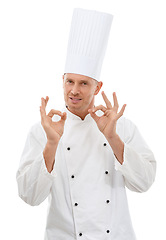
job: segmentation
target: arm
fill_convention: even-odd
[[[89,110],[90,114],[96,122],[100,131],[102,132],[108,141],[113,151],[116,158],[115,162],[116,164],[116,170],[120,171],[124,177],[126,185],[130,190],[141,192],[146,191],[152,184],[155,178],[156,164],[154,157],[152,153],[139,133],[136,127],[131,124],[125,124],[123,131],[125,133],[124,142],[122,139],[116,129],[117,121],[123,114],[126,106],[125,104],[118,114],[118,103],[117,98],[115,93],[113,93],[114,104],[113,108],[110,102],[106,96],[104,92],[101,93],[106,104],[106,107],[101,105]],[[103,111],[103,116],[99,117],[94,113],[98,110]]]
[[[107,140],[111,147],[113,151],[116,158],[121,165],[123,164],[124,159],[123,154],[124,156],[124,143],[119,136],[120,135],[116,135],[112,138],[107,138]]]
[[[18,169],[16,177],[18,186],[18,192],[20,197],[27,203],[33,206],[38,205],[44,201],[48,195],[49,195],[51,186],[55,176],[55,172],[49,173],[46,167],[45,162],[43,155],[43,151],[45,147],[46,143],[47,140],[41,125],[39,122],[39,124],[35,124],[31,129],[27,137],[22,155],[20,160],[19,169]]]
[[[54,166],[56,150],[60,139],[63,134],[65,121],[66,119],[66,113],[62,113],[59,111],[53,109],[48,113],[50,114],[46,115],[46,107],[49,99],[47,96],[46,99],[42,98],[41,101],[40,111],[41,117],[41,123],[45,131],[47,138],[47,143],[43,152],[43,154],[45,161],[46,166],[49,173],[53,170],[53,166]],[[53,122],[52,120],[52,116],[53,118],[54,114],[58,115],[62,118],[57,122]]]
[[[154,156],[152,152],[146,143],[135,125],[130,121],[126,119],[123,119],[124,141],[124,161],[122,165],[120,164],[116,161],[116,165],[115,166],[116,170],[120,171],[124,177],[126,186],[131,190],[134,191],[139,192],[143,192],[147,191],[154,181],[155,180],[156,170],[156,162]]]
[[[114,104],[113,108],[111,103],[108,99],[104,92],[102,92],[102,95],[105,102],[106,103],[106,107],[102,106],[102,105],[95,107],[93,108],[95,109],[89,109],[89,114],[90,112],[91,116],[96,122],[99,129],[103,134],[106,138],[110,145],[113,151],[116,158],[119,162],[121,165],[123,162],[123,156],[124,148],[124,144],[120,137],[119,136],[116,131],[116,128],[117,120],[122,116],[126,106],[126,104],[124,104],[122,108],[118,114],[118,103],[117,98],[115,93],[113,93]],[[103,116],[99,117],[94,113],[98,110],[100,110],[104,112]]]
[[[52,184],[55,176],[56,176],[55,171],[52,171],[54,166],[55,158],[56,153],[60,139],[63,133],[64,125],[66,118],[66,113],[62,113],[55,110],[51,110],[47,116],[45,110],[48,100],[48,96],[46,99],[42,99],[40,110],[41,116],[41,124],[33,126],[27,138],[24,149],[21,159],[19,168],[17,172],[17,179],[19,195],[24,201],[31,205],[39,205],[49,195]],[[56,122],[51,121],[54,114],[57,114],[61,116],[60,121]]]

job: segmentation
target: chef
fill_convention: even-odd
[[[49,202],[46,228],[45,233],[45,240],[136,240],[129,212],[126,194],[126,188],[136,192],[146,192],[155,180],[156,163],[152,152],[133,123],[122,116],[125,110],[125,104],[119,109],[116,93],[113,93],[113,104],[102,90],[101,92],[105,105],[95,106],[95,97],[100,91],[103,84],[100,80],[100,74],[113,17],[111,14],[90,10],[75,8],[73,14],[69,37],[63,82],[65,106],[63,111],[52,109],[47,115],[45,109],[50,97],[42,98],[40,107],[41,121],[32,126],[28,135],[22,155],[17,175],[17,179],[19,195],[25,202],[33,206],[40,205],[47,197]]]

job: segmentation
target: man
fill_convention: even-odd
[[[46,108],[49,98],[42,98],[40,108],[41,122],[34,125],[30,130],[21,159],[20,165],[17,175],[19,194],[24,201],[31,205],[38,205],[48,197],[49,199],[49,206],[45,236],[46,240],[73,240],[77,239],[96,240],[132,240],[136,239],[133,229],[128,208],[125,186],[133,191],[140,192],[147,191],[152,184],[155,177],[156,163],[153,154],[141,136],[135,125],[130,121],[122,117],[126,106],[124,104],[119,112],[118,100],[115,93],[113,93],[113,106],[103,91],[102,96],[106,105],[95,106],[95,97],[101,90],[103,83],[99,80],[99,76],[103,55],[111,21],[110,15],[98,12],[80,9],[75,9],[72,24],[68,47],[68,52],[63,80],[65,107],[63,112],[52,109],[46,116]],[[95,58],[99,48],[99,44],[101,47],[99,57]],[[94,43],[97,46],[95,51]]]

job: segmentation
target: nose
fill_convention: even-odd
[[[71,93],[75,96],[79,94],[80,93],[79,86],[76,84],[74,84],[72,88]]]

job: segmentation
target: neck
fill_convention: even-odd
[[[68,106],[65,107],[69,110],[67,111],[69,111],[73,114],[79,117],[80,117],[83,121],[88,114],[89,114],[88,109],[87,112],[82,113],[78,113],[77,111],[70,110]]]
[[[89,105],[87,109],[80,111],[82,110],[78,111],[77,109],[71,109],[67,106],[66,106],[69,111],[75,115],[79,117],[80,117],[83,121],[88,114],[89,114],[88,110],[93,108],[94,106],[94,100],[93,100],[90,105]]]

